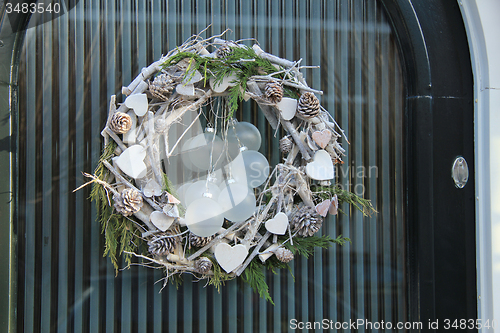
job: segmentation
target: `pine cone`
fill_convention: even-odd
[[[202,274],[206,274],[210,271],[212,267],[212,263],[211,260],[205,257],[202,257],[197,260],[196,260],[194,264],[194,268],[200,273]]]
[[[277,103],[281,101],[283,96],[283,87],[281,83],[275,80],[271,80],[269,81],[268,81],[265,87],[265,94],[267,98],[268,99],[273,103]]]
[[[282,153],[285,154],[291,151],[293,145],[293,141],[291,140],[290,136],[285,136],[279,140],[279,148]]]
[[[274,251],[274,252],[278,260],[282,262],[287,263],[294,259],[294,257],[293,253],[289,250],[283,247],[281,247]]]
[[[157,98],[163,101],[167,101],[174,88],[175,84],[175,80],[170,74],[163,73],[155,77],[153,81],[149,83],[149,91],[153,97]]]
[[[303,204],[299,204],[294,211],[291,223],[293,228],[293,233],[298,232],[298,236],[307,237],[311,236],[317,232],[321,228],[323,221],[322,217],[317,213],[314,207],[310,207]]]
[[[201,248],[202,247],[203,247],[213,240],[214,238],[214,236],[202,237],[196,235],[192,233],[190,233],[190,242],[192,246]]]
[[[314,117],[318,115],[320,110],[320,104],[318,99],[313,93],[309,92],[304,92],[301,96],[298,103],[297,112],[301,117],[306,119]]]
[[[177,245],[181,240],[181,236],[178,236],[179,232],[179,228],[173,228],[172,230],[168,230],[164,233],[158,235],[153,239],[147,242],[149,247],[148,250],[151,254],[156,255],[166,255],[170,253],[173,253]],[[171,237],[164,237],[169,236]]]
[[[232,52],[232,51],[231,47],[227,44],[222,44],[224,45],[219,46],[215,52],[215,55],[220,59],[224,59],[228,57]]]
[[[129,216],[139,211],[143,204],[143,199],[141,194],[137,190],[130,188],[126,188],[118,195],[113,195],[114,204],[114,208],[120,213],[125,216]]]
[[[128,114],[120,112],[115,112],[111,117],[110,121],[109,122],[109,129],[110,129],[115,133],[119,134],[123,134],[127,132],[131,129],[132,124],[132,120],[130,116]]]

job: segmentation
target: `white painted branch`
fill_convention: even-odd
[[[236,276],[240,276],[242,272],[243,272],[253,259],[256,255],[257,256],[261,248],[264,244],[271,234],[268,230],[266,233],[260,240],[255,247],[253,251],[247,258],[243,264],[235,271]]]
[[[252,48],[253,48],[256,54],[262,58],[267,60],[278,65],[285,67],[291,67],[295,66],[296,63],[286,59],[281,58],[271,54],[265,52],[261,49],[259,45],[255,44],[254,44]]]
[[[175,121],[183,116],[185,112],[189,111],[190,110],[196,110],[200,108],[211,96],[212,94],[212,90],[208,90],[205,94],[205,95],[201,97],[194,103],[174,110],[169,113],[166,119],[166,124],[167,126],[171,126]],[[168,133],[164,134],[167,135]]]
[[[267,76],[253,76],[248,79],[251,80],[268,80],[272,79],[280,82],[284,85],[285,85],[296,88],[301,90],[306,91],[312,92],[319,95],[323,95],[323,91],[317,90],[304,85],[291,82],[288,80],[272,77],[269,75]]]
[[[162,207],[161,207],[156,203],[152,200],[144,195],[142,191],[141,191],[123,177],[109,162],[105,161],[101,162],[114,174],[117,179],[125,185],[137,191],[142,195],[143,199],[151,205],[155,210],[162,211]]]
[[[130,95],[141,82],[143,82],[154,74],[161,70],[161,65],[165,62],[166,58],[167,57],[162,57],[157,61],[153,63],[146,68],[143,68],[141,72],[127,87],[122,87],[122,93],[125,95]]]
[[[266,118],[273,129],[276,129],[278,125],[278,120],[275,113],[272,111],[271,107],[262,103],[257,102],[261,110]],[[261,96],[263,94],[262,93],[256,82],[250,81],[247,82],[247,85],[248,91],[257,96]]]
[[[188,261],[192,261],[198,257],[203,253],[214,245],[220,242],[225,236],[233,231],[242,225],[249,222],[245,221],[242,221],[244,222],[239,222],[234,224],[216,237],[209,243],[203,247],[187,258]]]

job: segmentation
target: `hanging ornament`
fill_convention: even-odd
[[[214,133],[216,132],[205,132],[194,137],[191,142],[189,148],[189,157],[193,165],[200,170],[208,170],[213,168],[218,169],[225,162],[224,155],[225,149],[221,138]]]
[[[228,130],[227,137],[228,142],[238,142],[241,146],[245,147],[249,150],[253,150],[258,151],[261,145],[262,138],[260,132],[257,127],[250,123],[246,122],[236,122],[233,127],[230,125]]]
[[[246,220],[254,214],[256,207],[256,201],[254,192],[248,186],[238,183],[233,183],[227,185],[222,189],[218,198],[218,202],[224,211],[224,217],[232,222],[241,222]]]
[[[264,183],[269,175],[269,163],[263,154],[256,151],[248,150],[244,150],[241,154],[228,165],[232,172],[233,178],[240,183],[245,183],[252,188],[256,188]]]
[[[186,211],[185,220],[186,225],[191,232],[196,235],[202,237],[208,237],[213,235],[220,230],[224,221],[223,210],[219,203],[213,199],[204,197],[196,200],[189,205]]]

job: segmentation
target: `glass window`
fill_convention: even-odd
[[[288,331],[297,322],[322,322],[326,319],[329,325],[362,319],[376,325],[382,321],[395,323],[407,320],[404,193],[403,186],[404,84],[395,40],[380,3],[371,0],[305,1],[169,1],[122,1],[93,0],[79,2],[70,12],[44,24],[28,29],[22,50],[19,78],[19,116],[17,202],[18,265],[17,319],[19,331],[134,332],[267,332]],[[159,294],[163,272],[134,266],[117,274],[108,259],[102,257],[104,241],[94,206],[88,199],[90,188],[71,192],[85,182],[80,171],[93,171],[103,148],[100,133],[106,120],[110,96],[118,93],[145,67],[210,24],[204,35],[211,36],[231,28],[226,38],[234,40],[256,38],[265,51],[290,60],[302,60],[302,65],[319,65],[320,69],[304,69],[309,86],[324,91],[321,102],[345,131],[350,143],[344,140],[345,163],[336,169],[336,182],[345,189],[371,200],[378,212],[368,217],[346,204],[341,207],[344,213],[326,220],[321,232],[334,237],[341,234],[352,239],[352,244],[317,251],[307,260],[299,256],[291,263],[293,278],[286,270],[266,277],[275,306],[262,299],[239,279],[226,283],[219,292],[187,275],[178,290],[172,283]],[[278,140],[255,103],[242,103],[235,117],[258,125],[264,140],[261,150],[275,165],[279,160]],[[358,332],[371,331],[359,326]]]

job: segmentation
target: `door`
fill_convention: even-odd
[[[367,332],[379,328],[382,320],[408,331],[431,331],[430,323],[438,320],[442,330],[446,320],[476,318],[474,207],[474,177],[462,189],[456,188],[450,174],[454,159],[462,155],[468,163],[470,175],[474,174],[472,80],[467,43],[458,4],[390,1],[221,1],[157,1],[145,2],[99,1],[77,2],[75,8],[45,24],[12,35],[9,46],[14,64],[11,90],[3,93],[12,95],[12,139],[14,192],[13,219],[3,223],[11,227],[15,257],[10,269],[14,276],[11,323],[20,331],[208,331],[286,331],[326,319],[333,327],[361,319],[365,322],[351,331]],[[103,238],[88,191],[70,192],[84,182],[80,171],[93,171],[102,149],[99,133],[105,121],[109,98],[134,78],[138,71],[210,24],[207,36],[232,28],[229,39],[256,38],[264,50],[291,60],[302,58],[305,65],[320,65],[321,69],[306,69],[307,82],[325,92],[321,102],[347,133],[345,164],[337,170],[337,184],[372,201],[378,212],[369,218],[346,204],[342,208],[346,214],[326,220],[323,235],[344,235],[353,241],[349,245],[316,251],[311,259],[296,258],[292,265],[293,278],[287,271],[265,276],[275,305],[258,298],[240,279],[227,283],[219,292],[187,278],[177,290],[173,284],[158,294],[161,272],[135,267],[116,274],[108,259],[102,257]],[[278,163],[278,142],[256,104],[243,103],[235,117],[256,124],[265,140],[260,151]]]

